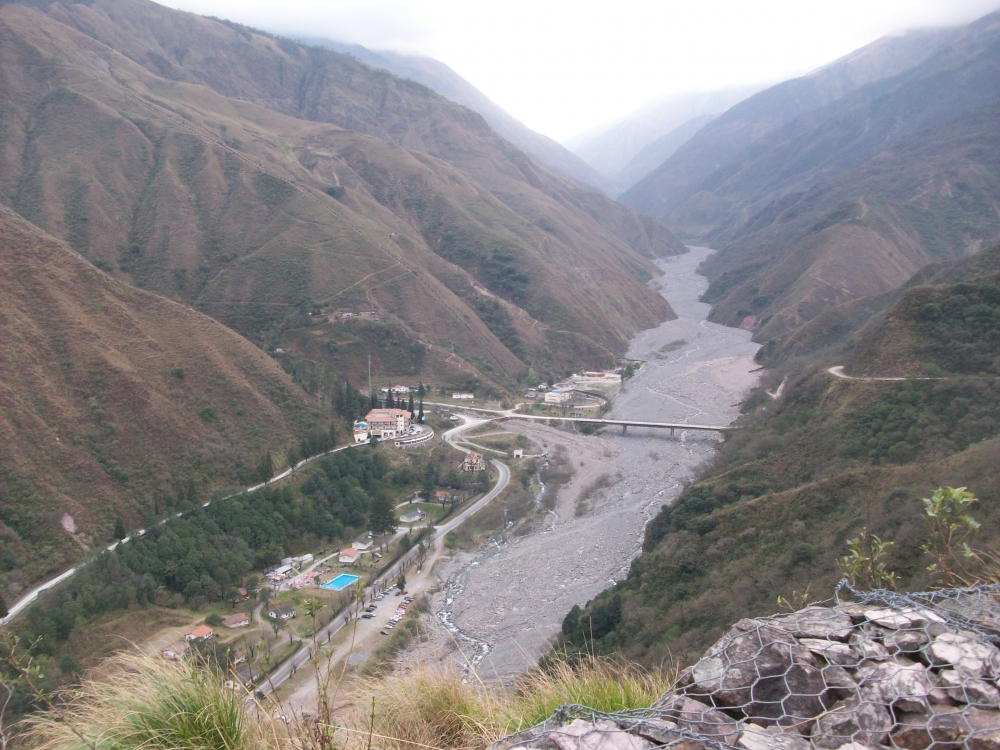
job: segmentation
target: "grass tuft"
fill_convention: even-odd
[[[98,677],[90,679],[69,693],[57,711],[47,711],[31,716],[25,721],[29,745],[40,750],[232,750],[254,750],[265,747],[264,726],[249,715],[245,703],[246,693],[225,687],[217,673],[188,662],[170,662],[143,655],[129,654],[112,659]]]

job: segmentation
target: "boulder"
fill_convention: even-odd
[[[782,731],[777,727],[771,727],[765,728],[751,723],[744,725],[744,728],[737,741],[737,747],[747,750],[811,750],[811,744],[795,733]]]
[[[569,724],[547,733],[547,739],[559,750],[650,750],[654,744],[643,738],[623,731],[612,721],[604,720],[594,723],[577,719]]]
[[[939,686],[944,689],[949,697],[958,702],[990,707],[994,707],[1000,704],[1000,691],[992,684],[983,680],[967,677],[956,670],[948,669],[940,671],[937,675]]]
[[[798,642],[815,655],[822,657],[827,663],[842,666],[854,667],[861,661],[862,653],[857,647],[842,643],[823,639],[801,638]]]
[[[835,609],[820,607],[808,607],[791,614],[772,618],[767,621],[771,626],[779,628],[798,638],[818,638],[836,641],[847,641],[853,629],[853,623],[849,615]]]
[[[856,696],[839,702],[813,724],[811,734],[813,744],[818,748],[826,748],[834,750],[852,742],[873,745],[881,744],[886,738],[894,723],[888,708],[878,703],[863,702]]]
[[[800,646],[786,630],[771,626],[769,621],[742,620],[724,637],[718,641],[692,669],[692,684],[688,689],[692,694],[711,695],[714,703],[741,710],[747,718],[773,722],[792,723],[808,719],[825,710],[821,698],[826,689],[816,658],[808,649]],[[818,616],[809,621],[823,621]]]
[[[734,742],[739,732],[739,723],[723,712],[684,695],[675,695],[659,701],[653,705],[662,718],[675,723],[682,729],[730,744]]]
[[[992,646],[980,640],[976,640],[967,635],[945,632],[935,638],[927,649],[928,656],[934,666],[952,667],[964,676],[977,678],[986,677],[994,678],[1000,670],[1000,653]]]
[[[931,747],[942,749],[961,746],[966,750],[996,750],[1000,745],[1000,711],[993,709],[987,710],[971,707],[957,708],[933,705],[930,717],[924,715],[904,714],[900,717],[899,724],[892,734],[893,744],[906,750],[924,750]]]
[[[935,613],[925,609],[908,608],[900,610],[887,608],[869,609],[864,612],[866,618],[882,627],[897,630],[910,630],[925,629],[932,623],[944,624],[946,620]]]
[[[886,705],[905,712],[922,712],[927,710],[928,696],[934,686],[931,681],[924,666],[900,656],[893,660],[863,665],[857,670],[860,681],[859,691],[863,700]]]

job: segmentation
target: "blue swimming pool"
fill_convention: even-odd
[[[333,579],[321,585],[322,588],[331,589],[335,591],[340,591],[359,580],[359,576],[344,573],[339,575]]]

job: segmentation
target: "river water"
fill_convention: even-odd
[[[553,517],[525,536],[504,535],[503,541],[475,556],[461,556],[441,567],[442,587],[431,606],[448,630],[445,638],[432,638],[437,648],[463,652],[463,662],[476,668],[482,678],[502,677],[521,672],[547,650],[567,611],[575,604],[583,605],[600,591],[626,575],[631,561],[641,549],[644,527],[662,505],[674,499],[719,442],[716,433],[678,430],[673,440],[667,430],[630,428],[627,436],[612,428],[592,437],[558,431],[548,427],[511,421],[505,425],[528,435],[552,452],[561,446],[576,474],[560,489]],[[711,250],[692,246],[686,255],[659,261],[664,274],[654,282],[679,317],[638,334],[630,345],[628,357],[647,362],[614,400],[610,417],[725,425],[737,418],[739,403],[757,379],[753,357],[758,347],[750,341],[750,332],[706,322],[710,306],[697,301],[708,283],[695,269]],[[606,487],[588,491],[598,477]]]

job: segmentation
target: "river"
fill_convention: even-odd
[[[445,625],[430,639],[437,657],[443,649],[463,652],[461,663],[472,664],[484,680],[519,673],[544,653],[572,605],[582,604],[627,573],[630,562],[641,549],[644,526],[664,504],[674,499],[702,462],[712,455],[719,439],[715,433],[678,431],[672,440],[666,430],[630,428],[626,438],[612,428],[590,437],[529,423],[511,421],[506,427],[527,434],[552,453],[561,447],[575,474],[559,491],[551,518],[526,535],[506,535],[475,555],[459,555],[440,566],[441,588],[431,606]],[[739,403],[757,379],[753,357],[758,347],[750,341],[750,332],[706,322],[710,306],[697,300],[707,287],[707,279],[696,272],[699,264],[712,250],[693,246],[687,254],[658,262],[665,274],[654,281],[679,317],[638,334],[629,346],[628,357],[647,363],[615,398],[610,417],[725,425],[737,418]]]

